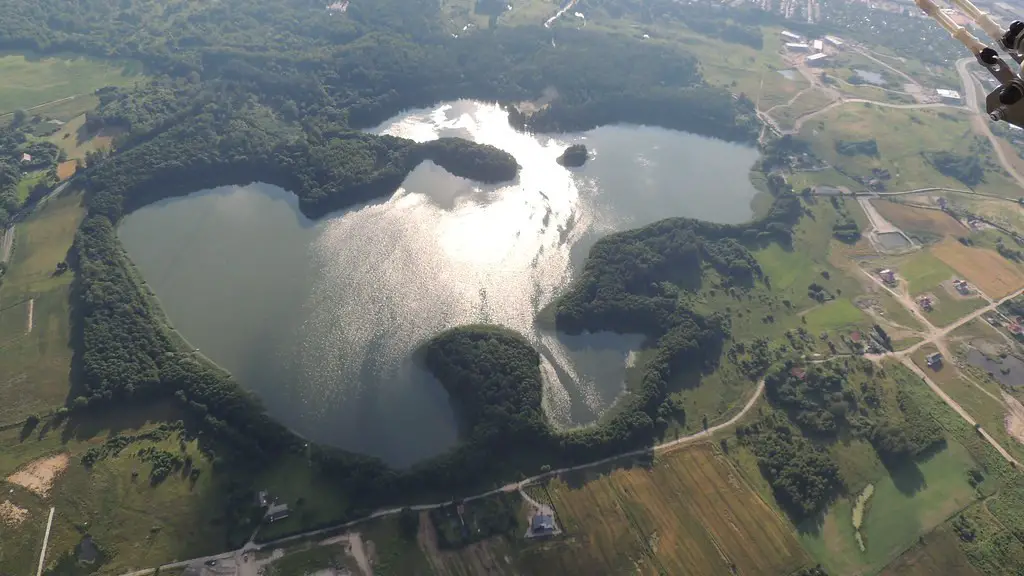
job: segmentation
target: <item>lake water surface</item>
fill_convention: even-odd
[[[429,162],[418,167],[393,196],[311,221],[299,213],[293,193],[264,184],[208,190],[150,205],[125,217],[118,233],[175,327],[193,344],[263,398],[271,414],[307,438],[382,457],[400,467],[445,450],[456,442],[458,432],[442,385],[411,361],[411,353],[425,340],[447,328],[474,322],[497,323],[517,330],[533,340],[544,355],[545,407],[554,424],[569,426],[591,423],[619,397],[640,337],[603,334],[568,336],[537,331],[533,317],[571,281],[593,243],[605,234],[673,216],[690,216],[720,222],[749,220],[754,193],[747,173],[758,157],[755,149],[684,133],[648,127],[608,126],[582,133],[551,136],[516,133],[499,107],[463,100],[401,114],[375,130],[422,141],[444,136],[460,136],[499,147],[514,155],[523,168],[516,183],[483,186],[454,176]],[[583,168],[565,169],[554,161],[568,144],[586,143],[592,158]]]

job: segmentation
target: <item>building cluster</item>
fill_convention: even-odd
[[[828,52],[841,49],[844,44],[842,40],[835,36],[827,35],[821,38],[808,41],[798,34],[784,30],[780,33],[784,41],[784,46],[787,51],[793,53],[804,53],[808,55],[803,60],[810,66],[822,66],[827,62]]]

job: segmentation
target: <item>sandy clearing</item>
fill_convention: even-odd
[[[63,182],[63,181],[67,180],[73,176],[77,170],[77,162],[74,160],[68,160],[59,164],[58,163],[57,172],[58,179]]]
[[[1002,391],[1003,398],[1008,410],[1004,420],[1008,434],[1019,442],[1024,443],[1024,405],[1014,397]]]
[[[26,519],[28,515],[28,511],[15,505],[9,501],[0,502],[0,523],[13,527],[18,525]]]
[[[69,455],[65,453],[33,461],[27,466],[8,477],[7,481],[25,488],[43,497],[47,496],[57,476],[66,469],[70,461]]]

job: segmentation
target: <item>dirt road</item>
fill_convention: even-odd
[[[909,356],[903,356],[901,362],[908,368],[924,380],[934,393],[942,399],[952,408],[967,422],[973,426],[978,426],[976,421],[957,403],[950,397],[922,370],[911,360]],[[1019,466],[1019,464],[998,442],[993,439],[987,431],[981,428],[977,428],[980,435],[984,438],[1009,462],[1015,466]]]

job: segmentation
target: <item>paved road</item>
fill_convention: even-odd
[[[621,459],[646,454],[652,451],[659,452],[667,451],[702,440],[708,439],[718,432],[734,425],[749,413],[763,394],[765,384],[762,379],[754,392],[740,411],[727,421],[711,427],[704,431],[657,445],[651,448],[638,449],[607,458],[581,465],[554,470],[463,499],[469,501],[481,499],[501,493],[520,491],[526,486],[556,475],[600,466]],[[159,569],[166,570],[202,564],[211,560],[226,560],[234,558],[251,551],[280,546],[298,540],[317,536],[351,527],[370,520],[398,514],[407,507],[396,507],[376,511],[363,518],[327,528],[305,532],[258,545],[251,542],[241,549],[234,551],[162,565]],[[434,509],[453,504],[453,500],[437,503],[407,506],[414,511],[422,511]],[[144,576],[155,572],[155,567],[123,574],[123,576]]]
[[[55,509],[56,508],[52,507],[49,513],[49,516],[40,554],[39,563],[37,571],[37,576],[41,576],[43,571],[46,552],[54,515]]]

